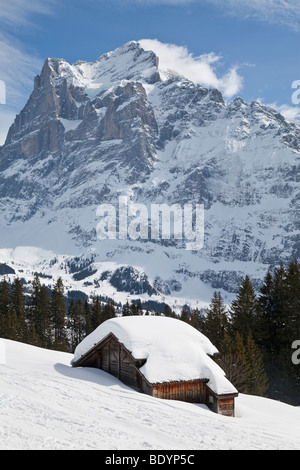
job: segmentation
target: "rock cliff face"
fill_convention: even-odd
[[[112,281],[119,291],[128,289],[129,281],[121,282],[122,273],[134,279],[134,294],[138,292],[136,279],[140,279],[148,294],[170,295],[201,299],[211,294],[211,289],[223,289],[228,292],[235,292],[240,281],[247,272],[257,286],[269,267],[300,256],[300,170],[300,127],[288,122],[274,110],[256,102],[246,103],[240,97],[226,104],[219,91],[206,89],[184,78],[160,73],[159,60],[153,52],[143,50],[139,43],[132,42],[103,56],[93,63],[81,62],[71,65],[61,59],[47,59],[40,75],[35,78],[33,93],[10,129],[4,146],[0,148],[0,237],[2,248],[29,245],[71,256],[93,254],[92,284]],[[181,240],[98,240],[96,230],[98,221],[96,210],[100,204],[108,203],[116,206],[119,196],[127,196],[129,201],[146,205],[155,204],[205,204],[205,239],[203,248],[195,252],[186,251]]]

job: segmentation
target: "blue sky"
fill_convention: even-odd
[[[161,62],[168,61],[174,69],[178,68],[203,85],[219,88],[228,101],[240,96],[247,101],[257,100],[275,107],[290,119],[300,119],[300,107],[292,102],[292,83],[300,78],[300,0],[195,0],[63,0],[0,0],[0,85],[6,84],[6,97],[5,104],[0,90],[0,145],[4,140],[9,126],[26,102],[33,87],[33,78],[40,70],[46,57],[61,57],[72,63],[78,60],[94,61],[102,54],[133,40],[150,39],[155,41],[144,43],[150,47],[154,45],[161,56]]]

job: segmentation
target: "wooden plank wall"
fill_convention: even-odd
[[[223,415],[226,416],[234,416],[234,398],[223,398],[218,400],[218,413]]]
[[[112,338],[104,345],[103,345],[99,352],[101,357],[101,368],[105,371],[110,373],[121,380],[125,384],[136,389],[137,388],[136,371],[135,365],[131,357],[123,346],[116,339]]]
[[[174,382],[159,384],[153,386],[153,396],[158,398],[179,400],[194,403],[205,403],[206,399],[206,387],[205,383],[197,380],[193,381],[183,382]]]

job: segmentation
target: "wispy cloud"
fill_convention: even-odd
[[[221,12],[244,19],[251,18],[256,20],[273,24],[279,24],[300,32],[300,4],[299,0],[213,0],[122,0],[130,3],[134,3],[146,5],[189,5],[193,3],[204,4],[210,4],[216,6]]]
[[[281,114],[284,116],[287,121],[296,122],[294,123],[300,124],[300,107],[296,106],[292,106],[287,104],[278,105],[275,101],[275,103],[270,103],[272,104],[268,105],[275,109]]]
[[[31,28],[35,26],[31,21],[33,14],[51,14],[51,8],[56,2],[56,0],[30,0],[30,2],[23,0],[0,0],[0,25],[1,29],[0,38],[0,80],[4,82],[6,87],[6,105],[1,105],[0,114],[0,145],[4,143],[5,137],[9,127],[12,123],[15,115],[25,103],[24,102],[32,89],[34,76],[39,72],[43,61],[38,55],[31,51],[26,50],[23,44],[16,40],[14,33],[16,29],[23,28]]]
[[[243,18],[253,18],[257,20],[273,24],[278,24],[283,25],[298,31],[300,30],[300,4],[299,0],[248,0],[247,2],[244,0],[225,0],[198,0],[198,1],[212,4],[216,6],[226,13],[232,15]]]
[[[229,70],[223,75],[217,76],[217,67],[222,57],[213,53],[205,54],[195,57],[188,51],[186,47],[162,43],[156,39],[144,39],[139,41],[142,47],[147,50],[153,50],[159,58],[159,67],[167,73],[169,71],[183,76],[198,84],[208,87],[218,88],[223,93],[225,98],[230,98],[237,94],[242,89],[243,83],[243,77],[239,75],[237,66],[231,66]]]
[[[23,25],[25,26],[31,24],[31,16],[34,14],[49,14],[52,12],[52,8],[57,2],[57,0],[32,0],[28,1],[24,0],[0,0],[0,9],[1,13],[0,18],[0,24],[12,27]]]
[[[6,100],[7,105],[13,108],[18,108],[24,99],[24,94],[28,93],[28,89],[32,87],[34,75],[39,72],[42,63],[41,59],[23,50],[21,45],[13,41],[11,41],[9,37],[0,35],[0,79],[5,82],[7,95]]]

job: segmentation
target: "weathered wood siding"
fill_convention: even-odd
[[[221,398],[219,399],[218,400],[218,409],[217,413],[227,416],[234,416],[234,398]]]
[[[233,417],[235,412],[235,396],[217,396],[211,393],[211,391],[208,391],[207,396],[207,405],[210,409],[216,413],[221,414],[225,416],[229,416]]]
[[[206,385],[204,381],[198,380],[193,381],[179,382],[174,382],[159,384],[153,386],[153,396],[158,398],[179,400],[188,402],[193,403],[205,403],[206,399]]]
[[[109,373],[113,375],[119,379],[124,383],[129,386],[133,388],[138,389],[137,383],[136,370],[135,364],[133,359],[127,351],[122,344],[119,343],[116,339],[112,337],[99,349],[100,359],[100,368]]]

